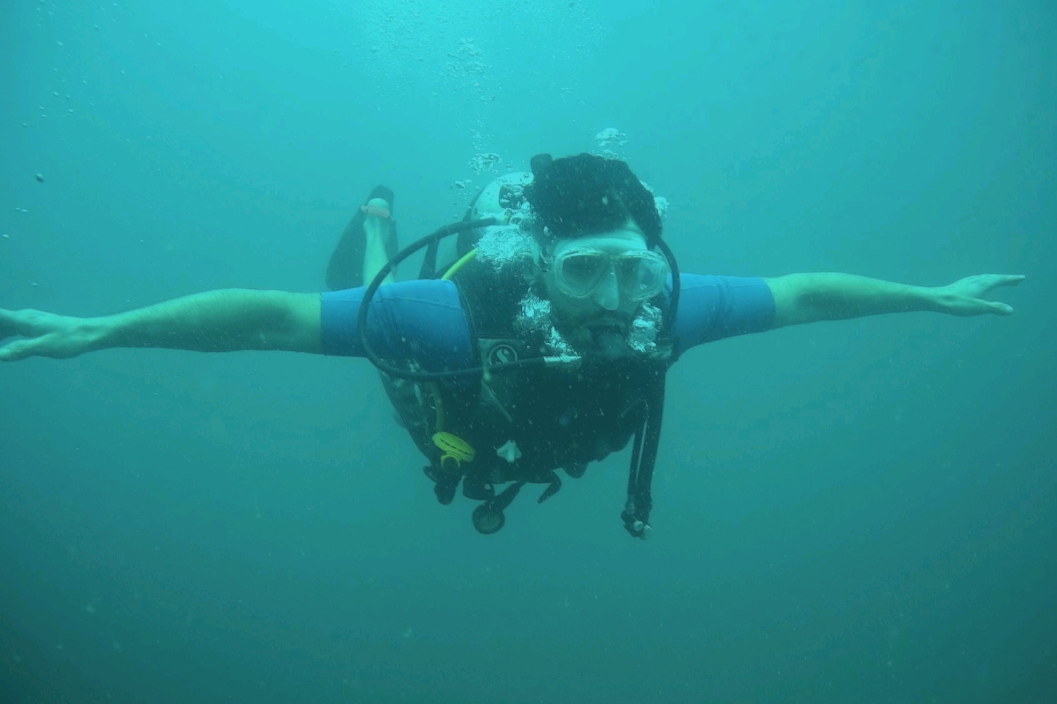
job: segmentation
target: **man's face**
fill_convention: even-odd
[[[597,283],[578,295],[570,295],[567,285],[561,285],[559,267],[551,265],[544,274],[544,283],[558,326],[566,333],[601,328],[619,329],[622,334],[626,332],[642,301],[630,296],[615,267],[607,265]],[[578,251],[589,250],[619,257],[626,254],[648,252],[645,236],[633,221],[628,220],[622,229],[596,235],[560,240],[546,254],[552,263]]]

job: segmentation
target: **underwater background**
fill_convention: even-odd
[[[348,0],[4,1],[0,7],[0,305],[92,317],[216,287],[322,291],[324,266],[348,219],[376,183],[393,187],[402,245],[462,216],[470,196],[499,172],[525,170],[534,153],[618,155],[671,204],[664,230],[685,272],[769,276],[801,271],[840,271],[933,286],[975,273],[1027,273],[1025,284],[998,294],[1017,314],[964,319],[922,313],[807,326],[718,342],[691,351],[672,369],[649,543],[630,539],[621,527],[628,452],[613,456],[541,506],[527,489],[497,536],[476,535],[465,498],[440,507],[413,443],[396,423],[375,372],[366,361],[270,353],[211,355],[155,350],[111,350],[64,362],[36,359],[0,367],[0,702],[667,702],[1057,702],[1057,315],[1057,4],[1047,0],[717,2]]]

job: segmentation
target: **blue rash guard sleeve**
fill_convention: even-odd
[[[469,324],[455,285],[449,281],[431,280],[416,280],[382,286],[376,292],[370,303],[367,320],[368,338],[373,352],[391,363],[405,363],[413,359],[427,371],[438,371],[476,366]],[[365,357],[358,330],[358,316],[366,287],[351,289],[321,294],[321,319],[323,354]]]
[[[712,276],[689,274],[680,274],[681,286],[679,304],[674,329],[679,344],[678,355],[695,346],[733,336],[766,331],[773,327],[775,318],[775,302],[769,286],[761,277],[746,277]]]

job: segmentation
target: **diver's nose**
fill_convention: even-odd
[[[615,272],[611,270],[599,284],[596,289],[593,297],[595,302],[601,307],[609,311],[617,310],[620,302],[619,287]]]

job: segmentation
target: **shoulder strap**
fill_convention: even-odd
[[[626,504],[621,516],[627,531],[634,537],[644,539],[648,538],[652,529],[648,522],[652,505],[652,479],[659,447],[661,429],[663,418],[667,365],[659,369],[656,378],[641,405],[637,407],[642,419],[642,424],[636,432],[634,442],[629,473]]]

